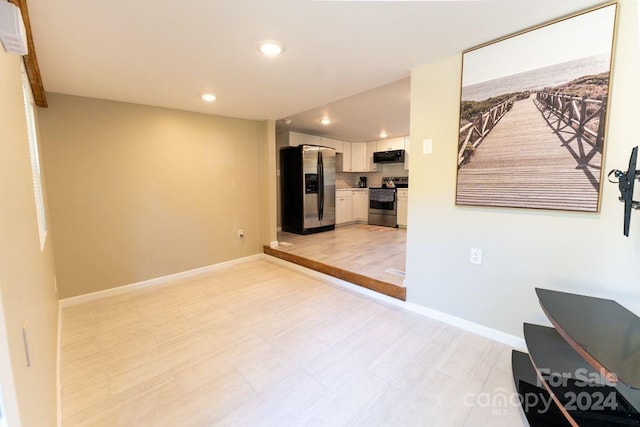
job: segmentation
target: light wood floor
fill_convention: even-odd
[[[399,286],[404,287],[404,277],[386,271],[390,269],[405,272],[406,250],[406,229],[386,227],[363,224],[354,224],[337,227],[331,231],[308,235],[301,235],[284,232],[278,232],[278,241],[286,243],[277,248],[292,253]]]
[[[327,284],[319,280],[263,259],[225,268],[198,276],[70,307],[63,309],[61,369],[63,426],[269,426],[338,425],[512,426],[523,425],[518,408],[473,406],[476,396],[512,395],[513,389],[510,371],[510,348],[467,332]]]

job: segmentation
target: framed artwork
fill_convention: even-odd
[[[456,205],[509,207],[592,212],[599,211],[608,100],[617,4],[609,4],[502,39],[464,52],[463,57],[459,136],[458,140]]]

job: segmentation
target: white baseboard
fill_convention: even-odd
[[[253,255],[190,270],[161,277],[151,279],[131,284],[108,289],[78,296],[66,298],[59,301],[63,308],[73,306],[79,304],[129,292],[133,290],[159,285],[175,280],[189,277],[205,273],[227,267],[252,261],[262,259],[264,255],[263,253]]]
[[[262,259],[319,279],[326,283],[344,288],[367,296],[388,304],[400,307],[412,312],[437,320],[518,349],[526,349],[526,344],[522,338],[470,321],[414,303],[402,301],[345,281],[275,257],[262,254],[256,254],[250,256],[237,259],[161,277],[79,296],[67,298],[60,301],[60,309],[82,303],[129,292],[134,290],[162,284],[176,279],[185,278],[230,266]],[[58,340],[60,340],[61,316],[58,327]],[[58,342],[58,359],[59,361],[60,344]]]
[[[386,303],[401,307],[407,310],[451,325],[476,334],[517,349],[526,349],[526,345],[524,339],[492,328],[414,303],[399,300],[368,289],[296,264],[285,261],[275,257],[265,256],[265,260],[281,265],[285,267],[319,279],[327,283],[345,288],[358,293],[363,294]]]
[[[57,328],[56,361],[56,394],[57,416],[57,427],[62,427],[62,399],[61,392],[62,394],[61,375],[61,350],[62,320],[62,306],[61,301],[58,301],[58,324]]]
[[[417,304],[405,301],[404,305],[406,309],[418,314],[435,319],[459,328],[476,334],[488,338],[492,340],[520,350],[526,351],[526,344],[524,339],[471,321],[467,320],[436,310]]]

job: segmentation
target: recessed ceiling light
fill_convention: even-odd
[[[326,126],[332,123],[331,119],[327,117],[323,118],[320,121],[321,124]]]
[[[284,50],[284,46],[280,43],[276,41],[270,40],[266,40],[261,42],[259,46],[259,50],[265,55],[269,57],[274,57],[280,55]]]
[[[204,93],[206,94],[202,94],[201,97],[204,101],[209,102],[213,102],[217,99],[215,95],[208,93]]]
[[[386,132],[385,131],[381,131],[379,135],[380,138],[386,138],[388,136]]]

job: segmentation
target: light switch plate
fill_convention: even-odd
[[[431,154],[432,152],[432,139],[424,139],[423,142],[423,153],[424,155]]]
[[[470,251],[470,263],[475,264],[482,264],[482,250],[478,248],[471,248]]]

